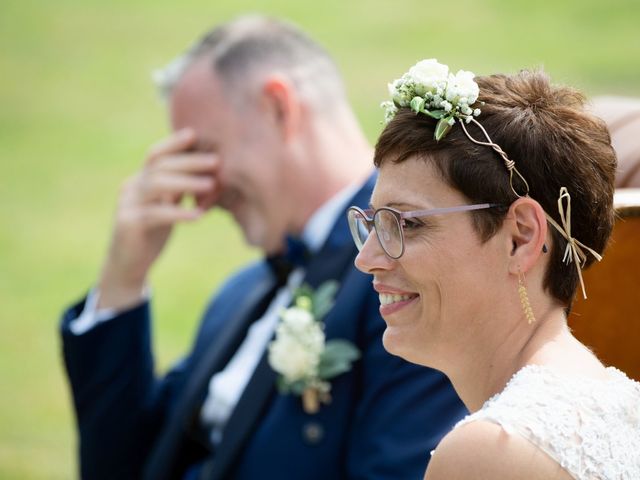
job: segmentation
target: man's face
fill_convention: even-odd
[[[247,242],[269,253],[277,252],[287,231],[292,205],[285,199],[289,182],[285,165],[285,146],[276,124],[257,97],[247,95],[247,106],[239,107],[226,98],[222,83],[213,73],[209,62],[201,60],[190,66],[174,89],[170,102],[171,127],[176,130],[188,127],[194,130],[196,136],[195,151],[213,153],[217,155],[221,163],[216,176],[217,204],[231,213],[242,229]],[[230,92],[242,99],[243,92]]]

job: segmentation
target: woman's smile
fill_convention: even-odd
[[[395,313],[404,308],[417,302],[419,296],[417,293],[404,291],[385,285],[377,283],[374,283],[374,289],[378,292],[380,301],[380,312],[383,316]]]

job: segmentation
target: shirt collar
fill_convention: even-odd
[[[318,209],[313,214],[306,224],[302,233],[302,239],[312,253],[317,253],[328,238],[330,232],[338,217],[342,212],[346,206],[348,200],[353,197],[361,186],[358,182],[346,187],[333,196]]]

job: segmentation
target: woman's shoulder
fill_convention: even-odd
[[[573,479],[559,464],[534,445],[522,437],[508,434],[498,425],[489,421],[477,420],[463,425],[451,431],[442,441],[433,453],[425,478],[427,480],[499,479],[546,480],[552,479],[563,480]]]
[[[447,438],[439,457],[445,455],[464,459],[471,473],[477,465],[502,470],[509,466],[523,468],[522,461],[532,457],[534,451],[557,469],[560,464],[577,478],[620,478],[607,474],[619,472],[625,478],[640,478],[640,463],[635,454],[640,448],[640,385],[613,368],[607,368],[605,378],[596,378],[538,365],[529,365],[516,373],[503,390],[485,403],[481,409],[462,420]],[[513,478],[538,478],[513,472]],[[462,476],[450,478],[474,478]],[[433,478],[448,478],[446,475]]]
[[[478,420],[490,420],[508,430],[510,425],[542,424],[550,426],[579,427],[585,417],[608,417],[609,422],[615,419],[623,423],[631,419],[628,415],[620,415],[620,411],[640,405],[640,383],[630,379],[622,372],[612,367],[603,370],[604,376],[598,378],[588,375],[564,371],[544,365],[528,365],[514,374],[503,390],[485,402],[481,409],[462,420],[457,427]],[[573,424],[566,423],[568,418],[573,418]]]

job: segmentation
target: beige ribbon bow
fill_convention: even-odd
[[[564,254],[563,260],[567,265],[572,261],[575,263],[583,294],[585,300],[587,297],[585,287],[582,275],[582,269],[587,259],[585,250],[592,254],[598,261],[602,261],[602,256],[592,249],[571,236],[571,197],[566,187],[561,187],[558,202],[558,209],[562,225],[561,227],[553,218],[546,214],[547,219],[567,241]],[[566,200],[566,208],[564,206]]]

